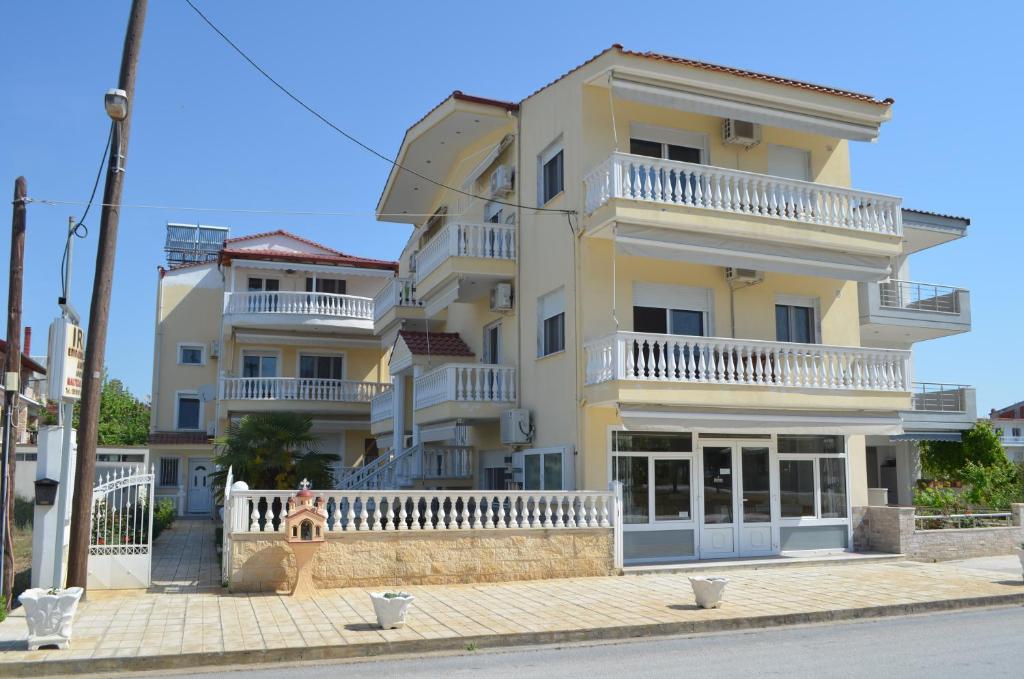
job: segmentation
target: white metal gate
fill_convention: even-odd
[[[151,583],[151,569],[154,483],[155,475],[151,466],[150,473],[141,473],[136,469],[125,469],[108,475],[93,489],[87,583],[90,589],[119,589],[148,588]]]

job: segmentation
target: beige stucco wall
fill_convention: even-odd
[[[321,588],[418,585],[423,584],[458,584],[610,575],[615,572],[613,534],[610,528],[590,529],[549,529],[396,533],[392,532],[354,532],[337,535],[330,534],[315,555],[312,564],[314,585]],[[283,537],[270,537],[260,534],[240,534],[232,538],[230,590],[270,592],[291,589],[296,577],[294,553]]]

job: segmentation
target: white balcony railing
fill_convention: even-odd
[[[391,308],[400,307],[418,308],[423,304],[417,300],[414,280],[410,277],[404,278],[393,278],[374,296],[373,303],[374,321],[380,320]]]
[[[955,287],[892,279],[878,283],[880,303],[883,307],[957,314],[961,312],[959,294],[962,290]]]
[[[390,384],[388,387],[372,398],[370,420],[373,423],[393,418],[394,414],[394,392]]]
[[[596,384],[613,380],[688,383],[704,383],[847,390],[910,391],[910,351],[722,338],[619,332],[585,344],[586,384]]]
[[[315,292],[268,291],[226,292],[224,314],[276,314],[311,315],[328,317],[372,320],[374,316],[374,301],[369,298],[349,295]]]
[[[418,377],[414,385],[414,409],[426,408],[440,403],[453,401],[468,402],[512,402],[516,400],[516,371],[515,367],[489,364],[453,363],[440,366]]]
[[[1001,441],[1004,445],[1008,445],[1019,446],[1024,445],[1024,436],[1016,436],[1005,434],[1001,436]]]
[[[446,226],[421,249],[416,257],[416,282],[420,283],[449,257],[467,257],[502,260],[514,260],[516,256],[515,226],[488,223],[482,224],[465,224],[451,223]]]
[[[965,386],[960,385],[930,383],[912,383],[912,410],[927,412],[966,412]]]
[[[901,198],[814,183],[705,165],[666,160],[621,153],[614,153],[585,177],[587,213],[593,212],[610,199],[618,198],[691,207],[892,235],[902,235]]]
[[[258,377],[222,377],[220,381],[220,398],[235,400],[272,400],[369,403],[374,396],[391,387],[387,384],[347,380],[312,378],[278,377],[270,378]]]

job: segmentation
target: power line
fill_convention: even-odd
[[[64,248],[60,267],[61,289],[61,298],[66,299],[68,295],[68,284],[66,263],[69,255],[71,244],[73,238],[85,239],[89,231],[84,222],[90,211],[106,161],[114,132],[114,127],[112,123],[108,134],[92,189],[81,218],[77,220],[75,224],[69,228]]]
[[[353,143],[402,171],[409,173],[441,188],[476,199],[484,200],[493,203],[516,208],[532,209],[538,212],[550,212],[562,214],[575,214],[575,210],[533,207],[490,198],[447,185],[409,168],[404,166],[343,130],[276,80],[223,32],[190,0],[184,0],[194,12],[233,49],[255,69],[283,93],[322,122]]]

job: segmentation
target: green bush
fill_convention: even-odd
[[[1020,502],[1022,498],[1022,490],[1016,466],[1005,457],[989,465],[982,465],[968,461],[959,474],[968,488],[964,496],[972,505],[1007,511],[1012,503]]]
[[[935,509],[941,514],[947,515],[963,513],[967,508],[967,503],[962,493],[952,488],[931,486],[915,489],[913,502],[916,507]]]
[[[33,501],[16,496],[14,497],[14,516],[13,518],[14,526],[18,528],[31,528],[33,523],[34,509]]]
[[[165,528],[171,527],[176,517],[176,505],[173,500],[165,498],[157,502],[154,507],[153,516],[153,539],[155,540]]]

